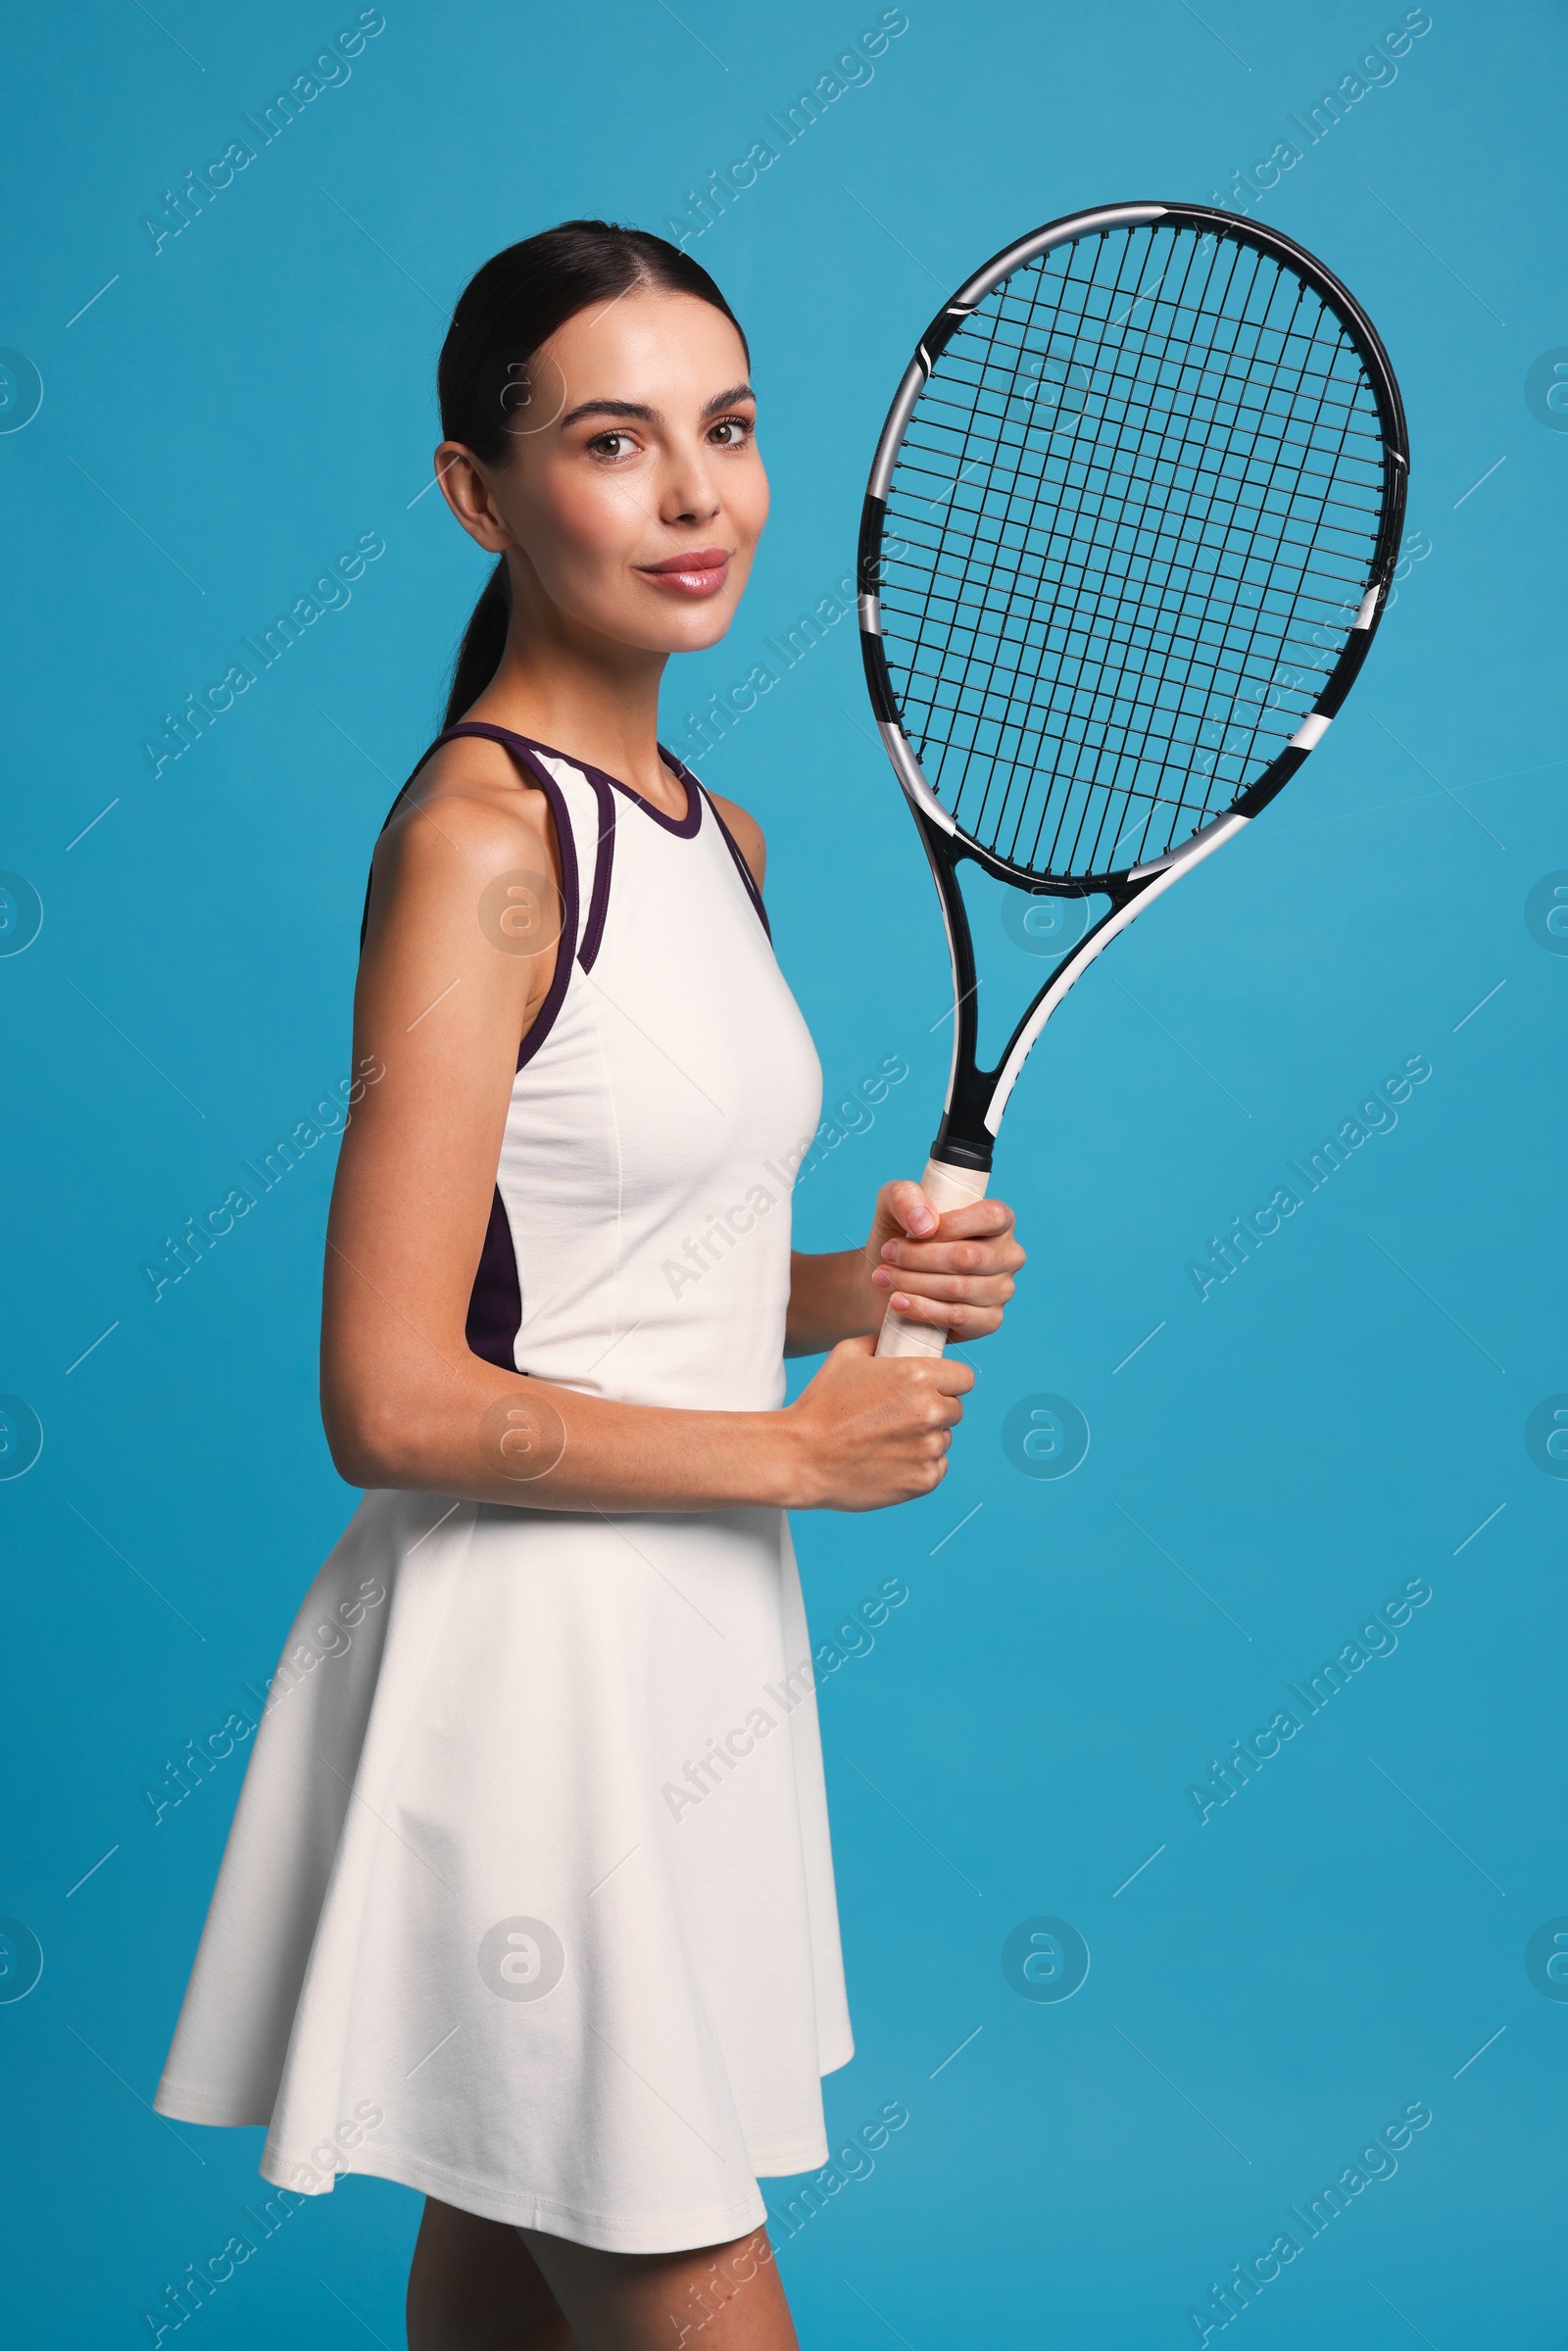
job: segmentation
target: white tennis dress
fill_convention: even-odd
[[[628,2253],[689,2248],[741,2235],[765,2217],[756,2176],[799,2173],[828,2161],[819,2079],[852,2057],[808,1628],[786,1513],[760,1505],[682,1514],[542,1510],[372,1490],[310,1588],[272,1680],[156,2106],[163,2114],[214,2125],[270,2125],[260,2169],[274,2183],[320,2193],[340,2170],[387,2177],[478,2215]],[[467,726],[500,741],[548,794],[561,846],[565,908],[555,980],[519,1059],[467,1331],[475,1353],[582,1393],[655,1406],[761,1411],[782,1404],[792,1177],[818,1124],[821,1073],[738,849],[689,771],[687,816],[671,819],[607,775],[501,729]]]

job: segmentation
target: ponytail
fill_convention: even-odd
[[[530,403],[528,364],[544,342],[571,318],[590,306],[610,303],[635,285],[682,293],[709,303],[732,322],[746,349],[746,336],[711,276],[681,248],[651,233],[587,219],[565,221],[504,250],[481,267],[459,298],[437,367],[442,438],[460,443],[484,465],[501,465],[513,447],[512,412]],[[504,654],[512,615],[510,572],[504,556],[492,571],[464,634],[448,695],[443,730],[458,722],[496,675]]]
[[[443,733],[459,721],[495,676],[501,664],[510,625],[512,604],[510,574],[505,556],[496,563],[467,623],[456,661],[442,726]]]

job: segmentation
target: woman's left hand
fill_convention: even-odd
[[[917,1183],[898,1179],[882,1186],[865,1255],[873,1292],[881,1306],[891,1305],[907,1320],[945,1328],[952,1339],[962,1343],[997,1331],[1026,1254],[1014,1238],[1014,1213],[1000,1200],[985,1199],[938,1217]]]

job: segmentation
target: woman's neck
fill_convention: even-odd
[[[686,791],[660,758],[658,747],[658,693],[666,656],[620,646],[591,649],[556,642],[543,646],[514,625],[498,672],[466,716],[505,726],[603,769],[671,815],[685,813]]]

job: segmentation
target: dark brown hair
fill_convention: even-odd
[[[461,443],[487,465],[502,462],[512,444],[513,416],[530,401],[525,366],[547,339],[585,307],[609,302],[638,284],[692,296],[711,305],[733,323],[746,350],[746,335],[710,275],[679,247],[655,234],[583,218],[544,230],[497,254],[480,268],[459,298],[437,367],[442,437]],[[509,566],[500,558],[470,617],[456,661],[443,727],[460,719],[495,675],[505,648],[511,612]]]

